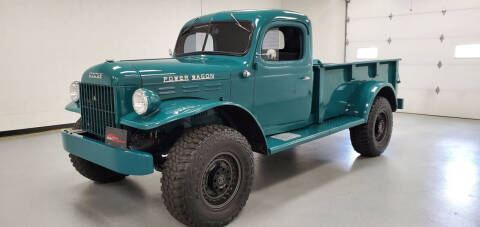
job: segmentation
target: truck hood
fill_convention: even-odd
[[[141,86],[141,79],[140,75],[137,71],[132,65],[121,62],[106,62],[91,67],[84,72],[82,76],[81,82],[84,83],[94,84],[98,84],[110,86]]]
[[[143,86],[159,85],[164,84],[168,84],[171,86],[178,83],[193,82],[219,80],[226,80],[230,79],[230,66],[224,61],[217,60],[213,58],[190,56],[192,57],[145,60],[139,60],[127,61],[136,68],[141,76]]]
[[[211,81],[226,80],[230,79],[231,65],[239,65],[242,63],[229,59],[220,59],[214,57],[198,56],[187,56],[189,57],[175,58],[154,59],[132,60],[127,60],[101,63],[90,68],[83,73],[82,80],[83,83],[88,83],[119,86],[134,86],[141,87],[166,84],[172,85],[177,84],[185,84],[185,82],[192,82]]]

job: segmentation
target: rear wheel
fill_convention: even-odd
[[[169,212],[178,220],[186,225],[203,226],[222,226],[227,224],[237,216],[245,204],[249,196],[253,179],[253,154],[249,144],[243,135],[231,128],[219,125],[211,125],[187,131],[172,147],[165,162],[162,180],[162,196]]]
[[[375,100],[369,115],[367,123],[354,127],[350,129],[350,136],[352,144],[355,150],[363,156],[372,157],[377,156],[384,152],[390,140],[391,136],[393,123],[392,112],[390,104],[386,98],[379,96]]]

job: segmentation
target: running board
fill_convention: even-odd
[[[359,125],[365,123],[365,119],[358,117],[346,116],[342,116],[327,120],[320,124],[314,124],[307,127],[283,133],[267,136],[268,153],[273,154],[293,147],[316,139]]]

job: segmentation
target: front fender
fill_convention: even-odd
[[[392,92],[396,103],[396,98],[395,90],[391,84],[383,82],[375,81],[369,81],[360,85],[352,95],[350,101],[350,107],[345,111],[349,115],[360,117],[367,121],[372,106],[376,96],[378,95],[381,90],[386,89],[390,90],[387,92]],[[394,103],[395,107],[398,104]]]
[[[231,102],[200,99],[173,99],[164,101],[160,104],[159,111],[153,113],[145,116],[140,116],[134,112],[131,113],[124,116],[120,119],[120,124],[143,130],[147,130],[152,129],[183,118],[189,117],[213,108],[221,106],[234,106],[242,109],[249,113],[256,122],[257,126],[259,124],[256,118],[245,108],[237,104]]]
[[[80,113],[81,112],[80,107],[78,103],[79,102],[72,102],[74,101],[71,102],[65,106],[65,110],[77,113]]]

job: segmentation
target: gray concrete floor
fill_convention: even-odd
[[[404,114],[395,114],[393,136],[387,151],[380,157],[369,159],[360,158],[350,145],[348,130],[280,153],[270,157],[255,155],[256,176],[251,196],[241,214],[232,222],[231,226],[480,226],[480,121]],[[162,174],[156,173],[149,176],[129,177],[123,182],[105,185],[92,183],[75,172],[62,148],[59,132],[50,132],[45,134],[15,138],[0,139],[0,226],[181,226],[178,222],[169,215],[162,201],[159,180]]]

